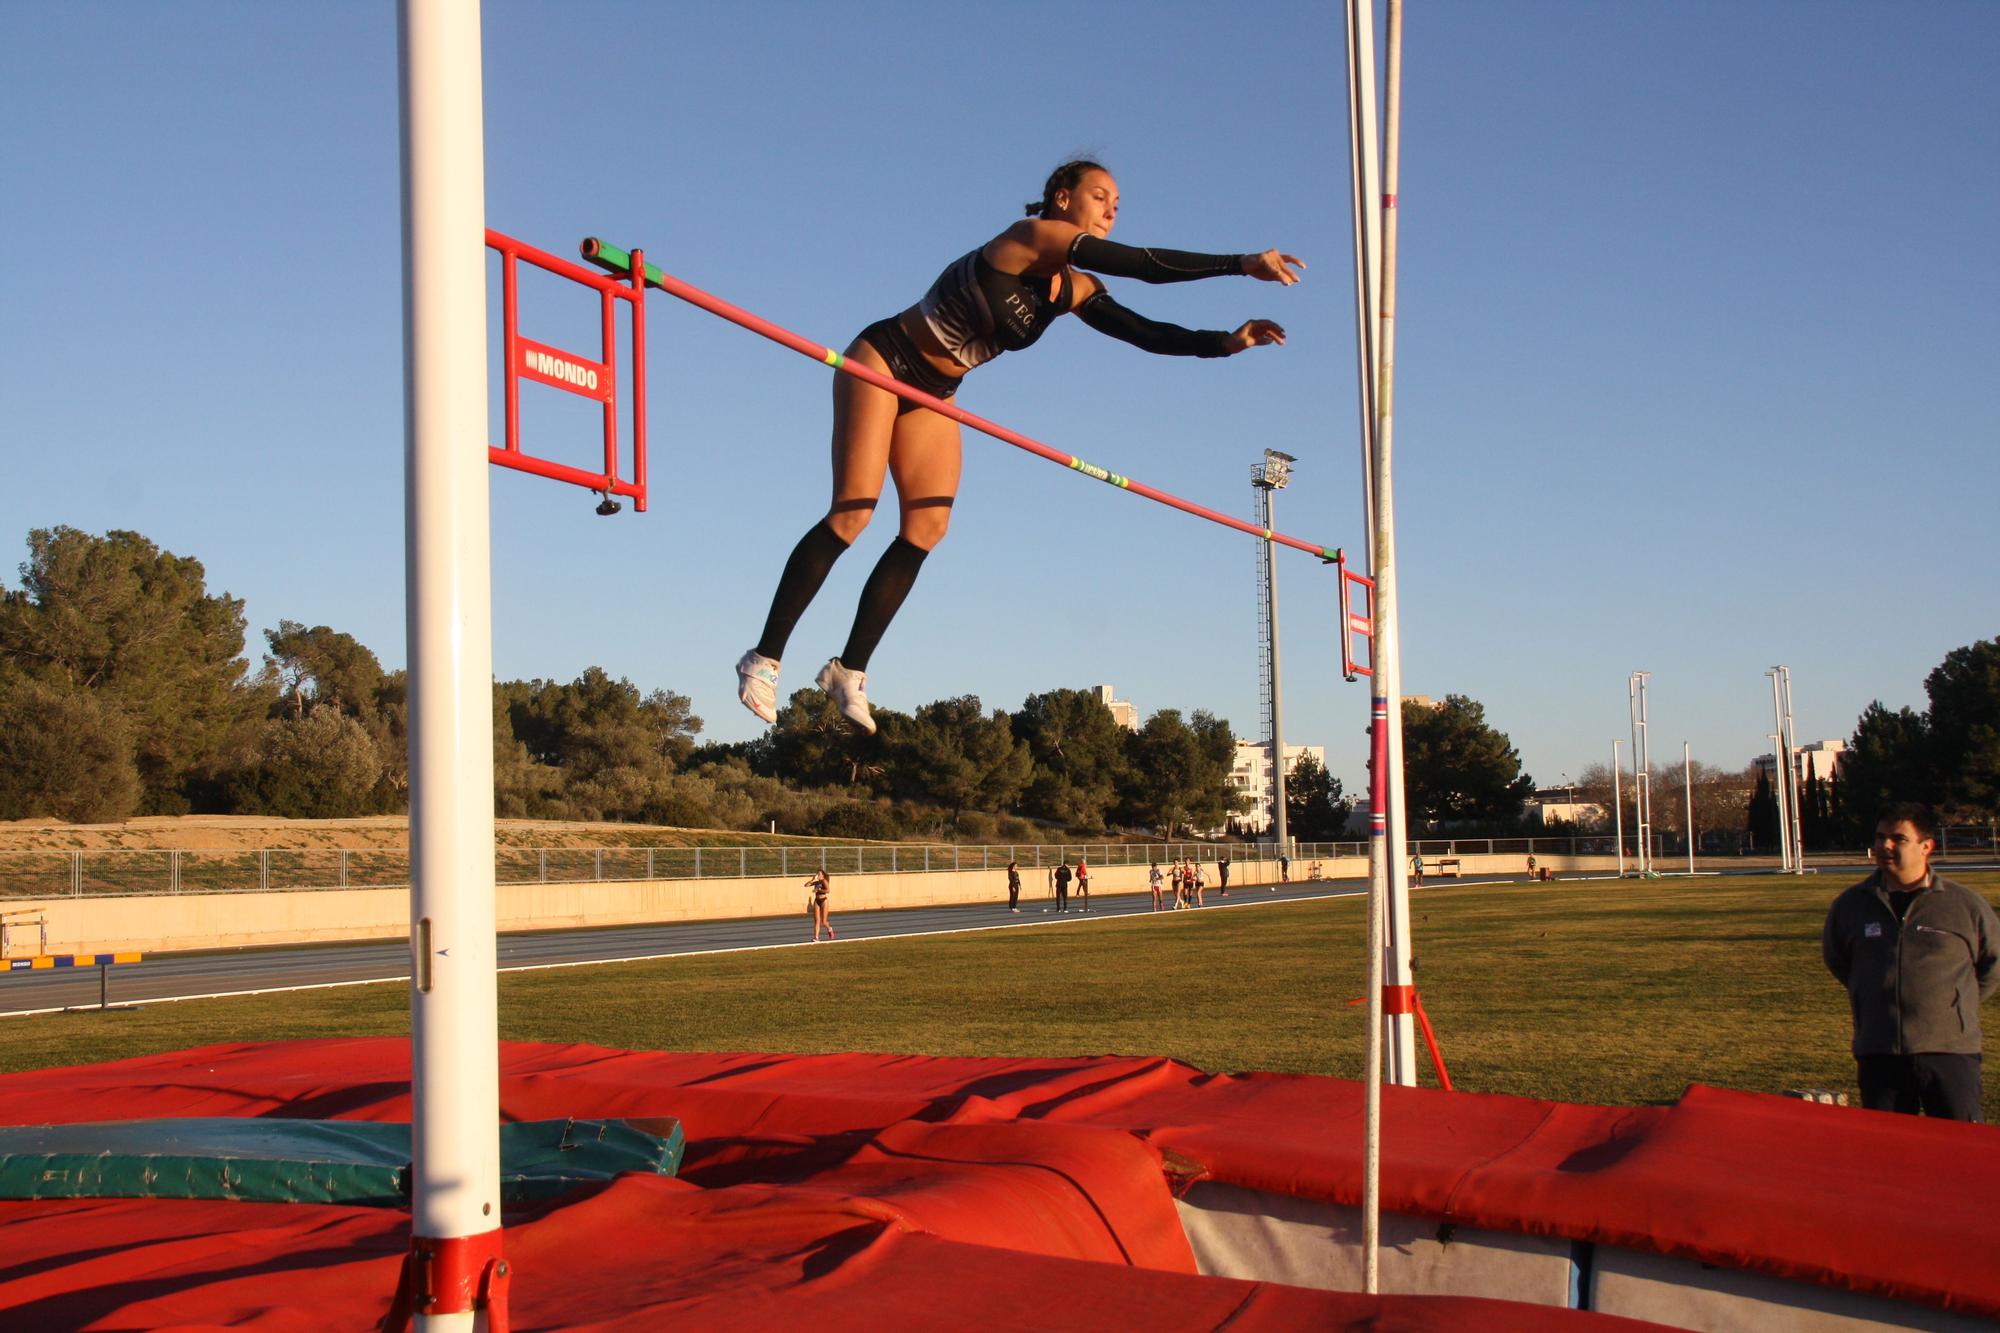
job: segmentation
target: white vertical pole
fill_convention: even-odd
[[[1792,823],[1784,811],[1784,798],[1781,794],[1778,798],[1778,870],[1785,871],[1792,869]],[[1772,766],[1772,777],[1778,777],[1776,770],[1784,761],[1784,755],[1779,755],[1783,748],[1778,743],[1778,733],[1764,733],[1764,739],[1770,742],[1770,762]],[[1784,790],[1784,781],[1780,779],[1777,789]]]
[[[1376,319],[1381,277],[1380,229],[1381,225],[1375,73],[1372,28],[1372,0],[1346,0],[1350,143],[1355,261],[1355,286],[1363,480],[1364,527],[1371,539],[1364,550],[1364,572],[1373,574],[1373,535],[1376,529],[1375,496],[1376,379],[1379,368]]]
[[[1688,870],[1691,875],[1695,872],[1695,841],[1696,833],[1692,811],[1691,782],[1691,747],[1689,742],[1684,741],[1684,797],[1686,817],[1685,824],[1688,858]]]
[[[1792,791],[1791,810],[1791,823],[1794,869],[1796,873],[1804,874],[1804,848],[1802,832],[1802,804],[1797,762],[1798,752],[1789,666],[1778,667],[1783,685],[1783,705],[1787,768]]]
[[[1393,418],[1401,80],[1402,0],[1387,0],[1386,11],[1381,292],[1378,351],[1380,366],[1377,383],[1375,578],[1388,626],[1386,639],[1378,639],[1387,669],[1386,683],[1378,676],[1379,693],[1388,701],[1388,806],[1391,856],[1385,930],[1389,974],[1385,982],[1404,998],[1414,995],[1409,924],[1407,841],[1400,673],[1400,619],[1395,558],[1395,517],[1392,488]],[[1417,1085],[1414,1014],[1405,1003],[1386,1017],[1388,1079],[1404,1087]]]
[[[1651,839],[1649,723],[1646,694],[1646,682],[1650,673],[1634,671],[1630,676],[1628,690],[1635,768],[1634,780],[1636,852],[1636,873],[1643,878],[1652,872]]]
[[[1379,1291],[1379,1242],[1381,1102],[1386,1020],[1383,991],[1386,973],[1387,907],[1401,848],[1392,844],[1389,818],[1391,757],[1390,736],[1396,668],[1393,603],[1386,598],[1385,577],[1393,589],[1393,566],[1383,567],[1378,486],[1382,461],[1375,437],[1380,423],[1377,393],[1381,364],[1376,345],[1378,326],[1380,195],[1378,184],[1372,0],[1347,0],[1352,182],[1357,243],[1357,310],[1364,475],[1364,510],[1368,521],[1370,569],[1377,579],[1371,609],[1376,624],[1371,655],[1375,670],[1371,701],[1370,874],[1367,926],[1363,1218],[1363,1288],[1368,1293]]]
[[[1772,680],[1774,712],[1774,733],[1769,736],[1773,743],[1775,788],[1778,804],[1781,859],[1781,871],[1789,872],[1795,867],[1791,837],[1791,820],[1789,759],[1784,742],[1784,720],[1778,667],[1764,673]]]
[[[1614,787],[1613,793],[1615,838],[1617,857],[1617,874],[1621,879],[1625,873],[1625,861],[1622,837],[1622,794],[1620,788],[1622,774],[1619,753],[1620,741],[1614,738],[1612,772]]]
[[[1638,877],[1644,878],[1646,870],[1644,849],[1645,821],[1642,790],[1638,774],[1641,739],[1638,698],[1639,673],[1633,672],[1628,679],[1628,722],[1635,763],[1635,776],[1633,785],[1635,814],[1635,846],[1634,869]]]
[[[406,577],[410,702],[410,812],[413,1068],[413,1247],[435,1303],[416,1312],[419,1330],[474,1330],[480,1274],[498,1255],[499,1230],[490,576],[481,46],[478,0],[404,0],[401,6],[406,404]]]

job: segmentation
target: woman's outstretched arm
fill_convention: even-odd
[[[1115,301],[1098,283],[1098,290],[1075,307],[1078,317],[1092,329],[1154,354],[1205,357],[1224,357],[1261,345],[1283,344],[1286,332],[1273,321],[1258,319],[1247,321],[1235,331],[1195,330],[1147,318]]]

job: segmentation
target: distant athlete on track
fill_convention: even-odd
[[[828,915],[828,901],[830,893],[830,878],[823,868],[805,883],[807,891],[807,910],[812,920],[813,929],[811,943],[820,943],[820,932],[823,928],[829,942],[836,937]]]
[[[1225,255],[1130,247],[1107,240],[1121,204],[1115,179],[1096,162],[1077,160],[1054,171],[1027,217],[949,265],[918,304],[869,326],[846,348],[846,357],[941,399],[951,399],[966,372],[1002,353],[1032,346],[1055,318],[1074,311],[1089,327],[1152,353],[1219,358],[1285,340],[1284,329],[1268,319],[1251,319],[1232,332],[1192,330],[1148,319],[1117,303],[1094,273],[1162,284],[1237,274],[1286,285],[1298,283],[1302,260],[1278,250]],[[875,731],[865,693],[865,672],[881,637],[913,585],[924,559],[945,534],[960,478],[961,444],[959,423],[851,376],[838,375],[833,387],[832,500],[826,515],[798,542],[782,572],[760,640],[738,662],[739,700],[765,722],[775,722],[779,667],[789,636],[837,560],[868,524],[879,501],[886,473],[896,481],[900,530],[866,581],[846,646],[818,674],[817,681],[856,728]]]

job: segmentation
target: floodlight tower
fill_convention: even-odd
[[[1633,671],[1628,681],[1628,706],[1631,723],[1634,763],[1635,832],[1637,839],[1636,873],[1643,879],[1651,873],[1650,770],[1646,684],[1651,672]]]
[[[1272,762],[1271,798],[1278,855],[1288,855],[1288,832],[1286,806],[1286,781],[1282,734],[1282,708],[1276,579],[1273,542],[1266,536],[1259,561],[1260,623],[1263,674],[1261,695],[1262,721],[1270,739]],[[1275,530],[1273,493],[1287,485],[1294,456],[1266,448],[1261,462],[1252,466],[1252,482],[1258,506],[1257,518],[1267,535]]]

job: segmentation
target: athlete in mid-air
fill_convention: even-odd
[[[1219,357],[1285,341],[1284,329],[1271,320],[1251,318],[1232,332],[1188,329],[1149,319],[1117,303],[1096,274],[1164,283],[1238,274],[1290,286],[1300,280],[1301,260],[1279,250],[1223,255],[1130,247],[1107,240],[1121,203],[1116,182],[1103,166],[1079,159],[1052,172],[1029,216],[948,266],[920,302],[863,330],[844,355],[942,400],[952,398],[964,373],[1002,353],[1028,348],[1056,318],[1074,311],[1089,327],[1148,351],[1168,355]],[[831,503],[826,515],[801,538],[784,567],[760,640],[738,662],[739,699],[766,723],[776,719],[778,674],[788,638],[833,565],[871,520],[887,474],[895,480],[901,528],[865,584],[846,646],[818,672],[817,683],[859,729],[875,731],[864,688],[871,655],[910,589],[927,554],[944,536],[961,474],[960,424],[852,375],[834,376]]]

